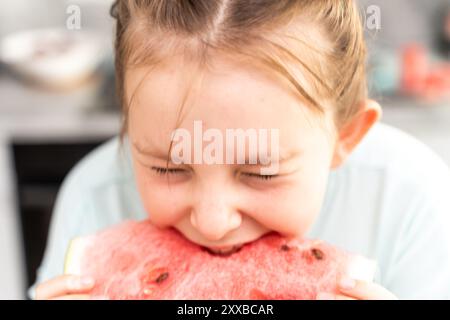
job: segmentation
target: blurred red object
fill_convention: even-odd
[[[450,63],[445,63],[431,64],[429,60],[427,50],[424,46],[417,44],[411,44],[404,47],[402,54],[401,92],[404,94],[427,100],[427,101],[432,102],[447,98],[450,98]]]
[[[427,51],[425,47],[417,44],[412,44],[404,47],[402,54],[402,67],[401,88],[402,92],[406,94],[410,94],[414,95],[419,94],[424,90],[426,83],[427,78],[429,71],[429,63],[427,55]]]
[[[423,96],[428,100],[434,100],[446,98],[450,98],[450,64],[443,64],[435,66],[431,69],[426,81],[425,91],[424,89]]]

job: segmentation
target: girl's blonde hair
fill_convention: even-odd
[[[185,52],[189,52],[191,58],[205,63],[213,52],[224,52],[232,54],[240,54],[262,63],[288,82],[308,106],[320,112],[324,111],[325,105],[331,105],[334,113],[334,121],[338,128],[358,112],[359,102],[367,98],[367,88],[365,72],[366,51],[363,28],[357,5],[354,0],[116,0],[111,9],[111,14],[117,21],[115,44],[116,81],[118,94],[123,110],[123,122],[120,136],[122,140],[128,129],[128,113],[132,98],[125,91],[126,70],[133,67],[156,64],[172,54],[174,50],[181,48]],[[301,78],[294,70],[300,71]]]

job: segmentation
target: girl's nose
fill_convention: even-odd
[[[211,241],[217,241],[221,239],[232,230],[236,229],[241,225],[242,217],[240,213],[222,203],[218,202],[214,202],[206,200],[201,204],[194,207],[191,213],[190,218],[191,224],[206,238]]]

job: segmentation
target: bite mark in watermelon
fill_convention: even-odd
[[[315,299],[318,291],[337,292],[337,281],[340,276],[347,274],[356,279],[372,281],[375,270],[375,262],[357,255],[353,255],[321,241],[315,240],[288,240],[275,232],[269,233],[256,241],[243,245],[239,251],[227,256],[217,255],[186,239],[183,235],[173,228],[160,229],[153,226],[149,221],[134,222],[128,221],[90,236],[76,238],[71,242],[66,256],[65,273],[92,276],[97,282],[91,293],[93,298],[125,299],[224,299],[228,300],[241,299]]]

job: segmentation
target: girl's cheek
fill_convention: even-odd
[[[301,236],[305,234],[314,222],[320,212],[322,201],[322,196],[325,190],[324,185],[327,182],[317,183],[318,182],[311,183],[307,178],[309,177],[301,175],[301,178],[293,180],[284,185],[265,192],[256,192],[252,191],[248,195],[252,202],[252,207],[249,213],[256,220],[268,228],[290,236]]]
[[[148,214],[151,221],[156,225],[160,227],[163,227],[175,225],[189,210],[189,204],[184,200],[185,194],[183,190],[178,186],[174,185],[169,189],[166,183],[158,183],[148,180],[139,182],[139,192],[145,209]]]
[[[269,229],[273,230],[285,235],[297,237],[304,235],[313,222],[316,216],[315,212],[308,210],[303,210],[301,204],[303,200],[298,197],[293,197],[292,199],[285,197],[279,199],[275,198],[269,199],[272,201],[261,202],[258,207],[255,209],[253,218],[258,221]]]

